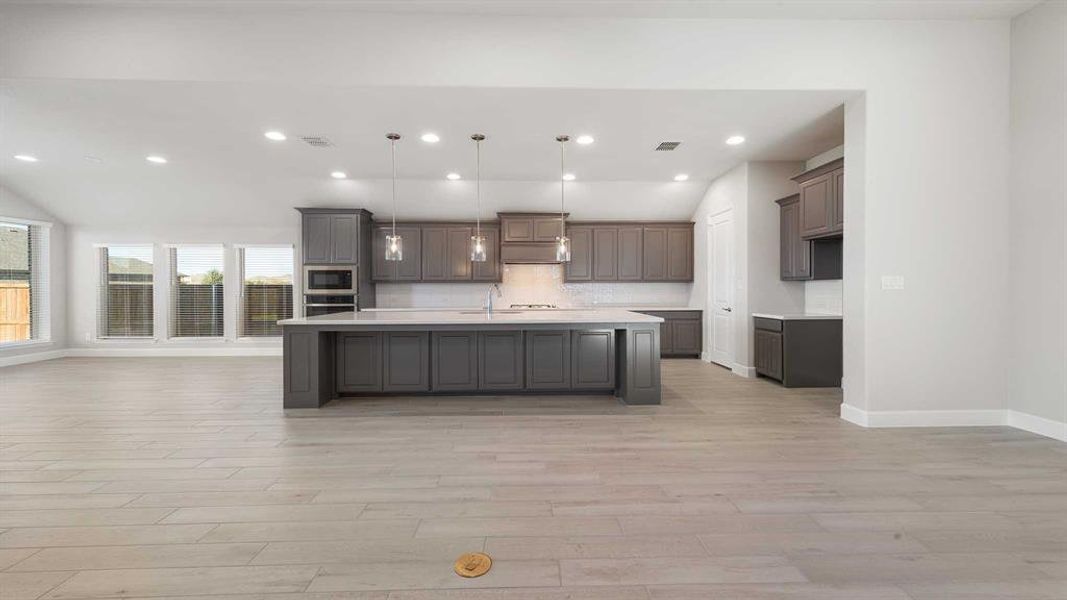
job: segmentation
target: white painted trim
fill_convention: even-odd
[[[1067,442],[1067,423],[1061,422],[1014,410],[1006,410],[1006,424],[1012,427],[1061,441]]]
[[[53,222],[21,218],[0,216],[0,222],[3,222],[17,225],[36,226],[46,228],[52,228]]]
[[[755,367],[748,366],[738,363],[734,363],[731,370],[736,375],[747,378],[754,378],[757,376]]]
[[[8,357],[0,357],[0,367],[6,367],[61,358],[65,356],[65,350],[60,349],[48,351],[22,354],[15,355]]]
[[[844,403],[840,407],[840,415],[842,419],[863,427],[876,428],[923,427],[1007,426],[1061,441],[1067,442],[1067,423],[1057,421],[1009,409],[975,410],[895,411],[877,411],[869,412]]]
[[[71,348],[67,350],[65,355],[69,357],[195,357],[282,356],[282,347],[279,343],[277,346],[264,346],[230,345],[223,347],[198,347],[194,346],[174,347],[137,347],[121,348],[117,347],[101,348]]]

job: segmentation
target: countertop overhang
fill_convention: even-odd
[[[277,322],[283,326],[353,326],[371,328],[377,326],[398,326],[509,325],[513,326],[534,325],[570,325],[663,323],[662,318],[624,310],[605,309],[587,310],[521,310],[498,309],[490,315],[483,311],[413,311],[409,310],[387,311],[380,310],[337,313],[328,315],[287,319]]]
[[[815,313],[784,313],[780,314],[762,313],[752,313],[753,317],[777,320],[785,321],[794,320],[842,320],[842,315]]]

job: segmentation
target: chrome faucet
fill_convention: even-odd
[[[502,297],[502,293],[500,289],[498,284],[494,283],[487,289],[486,296],[486,310],[487,316],[491,316],[493,312],[493,292],[495,289],[497,298]]]

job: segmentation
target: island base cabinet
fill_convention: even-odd
[[[615,385],[615,330],[578,330],[572,332],[571,341],[572,370],[571,368],[572,385],[573,389],[612,389]]]
[[[345,333],[337,334],[336,354],[337,368],[337,387],[339,392],[378,392],[382,390],[381,344],[382,340],[381,334],[377,332]]]
[[[424,392],[430,390],[429,345],[429,332],[385,332],[383,342],[383,392]]]
[[[480,332],[478,339],[478,389],[483,390],[519,390],[524,388],[524,366],[523,335],[522,331],[492,331],[488,332]]]
[[[526,388],[531,389],[567,389],[571,388],[570,357],[570,331],[529,331],[526,335]]]
[[[442,391],[473,391],[478,389],[478,332],[432,332],[433,349],[432,356],[432,389]]]

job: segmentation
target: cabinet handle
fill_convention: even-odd
[[[728,307],[724,307],[723,310],[725,312],[732,312],[732,308]]]

